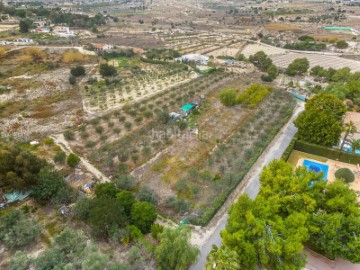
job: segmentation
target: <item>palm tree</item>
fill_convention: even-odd
[[[360,150],[360,139],[353,141],[352,144],[352,149],[354,153],[355,151],[356,150]]]
[[[345,133],[342,143],[340,147],[340,150],[342,150],[345,143],[349,134],[353,134],[353,133],[357,132],[356,126],[355,125],[353,121],[351,121],[346,123],[345,122],[343,129],[343,130]]]

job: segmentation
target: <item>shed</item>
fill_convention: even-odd
[[[185,114],[185,116],[188,116],[191,112],[193,110],[197,107],[197,104],[193,103],[188,103],[184,105],[181,108],[181,109]]]

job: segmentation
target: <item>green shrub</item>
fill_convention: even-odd
[[[75,135],[74,132],[73,132],[69,130],[65,131],[63,134],[65,139],[68,140],[73,140],[75,139]]]
[[[80,160],[80,158],[76,155],[72,153],[70,153],[67,159],[67,163],[69,167],[74,168],[79,164]]]
[[[335,172],[335,177],[338,179],[343,179],[346,183],[350,183],[354,181],[355,180],[355,176],[353,172],[350,169],[346,168],[341,168]]]
[[[152,224],[151,227],[151,235],[154,239],[158,240],[159,239],[159,235],[164,231],[164,227],[162,225],[158,224]]]
[[[227,107],[233,106],[237,104],[237,90],[233,88],[225,88],[227,89],[223,89],[220,94],[220,100],[224,106],[229,106]]]
[[[43,140],[45,141],[43,141],[45,145],[53,145],[54,144],[54,140],[52,138],[48,137]]]
[[[71,68],[71,72],[70,70],[71,75],[75,77],[84,76],[85,74],[85,68],[82,66],[78,66]]]
[[[63,164],[65,161],[66,157],[66,153],[62,151],[60,151],[56,153],[53,159],[55,163],[59,163]]]
[[[263,101],[263,100],[269,93],[270,92],[268,88],[262,85],[258,84],[251,84],[245,91],[239,95],[238,99],[238,103],[242,103],[250,108],[254,108]]]
[[[41,226],[36,220],[28,218],[26,216],[23,212],[15,209],[9,213],[0,217],[0,242],[3,242],[7,248],[16,248],[26,246],[36,241],[40,235],[41,231]]]
[[[103,133],[104,129],[102,126],[96,126],[95,129],[96,133],[101,134]]]
[[[69,82],[71,85],[75,85],[76,83],[76,77],[72,76],[69,77]]]

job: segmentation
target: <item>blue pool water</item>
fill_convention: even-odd
[[[318,173],[323,172],[323,176],[322,178],[325,182],[327,179],[329,167],[328,165],[315,162],[308,160],[305,159],[302,165],[306,167],[308,171],[312,171],[316,173]]]

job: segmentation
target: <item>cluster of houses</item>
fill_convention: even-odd
[[[0,41],[0,45],[30,45],[34,44],[34,40],[30,38],[17,38],[19,39],[15,39],[11,41]]]

